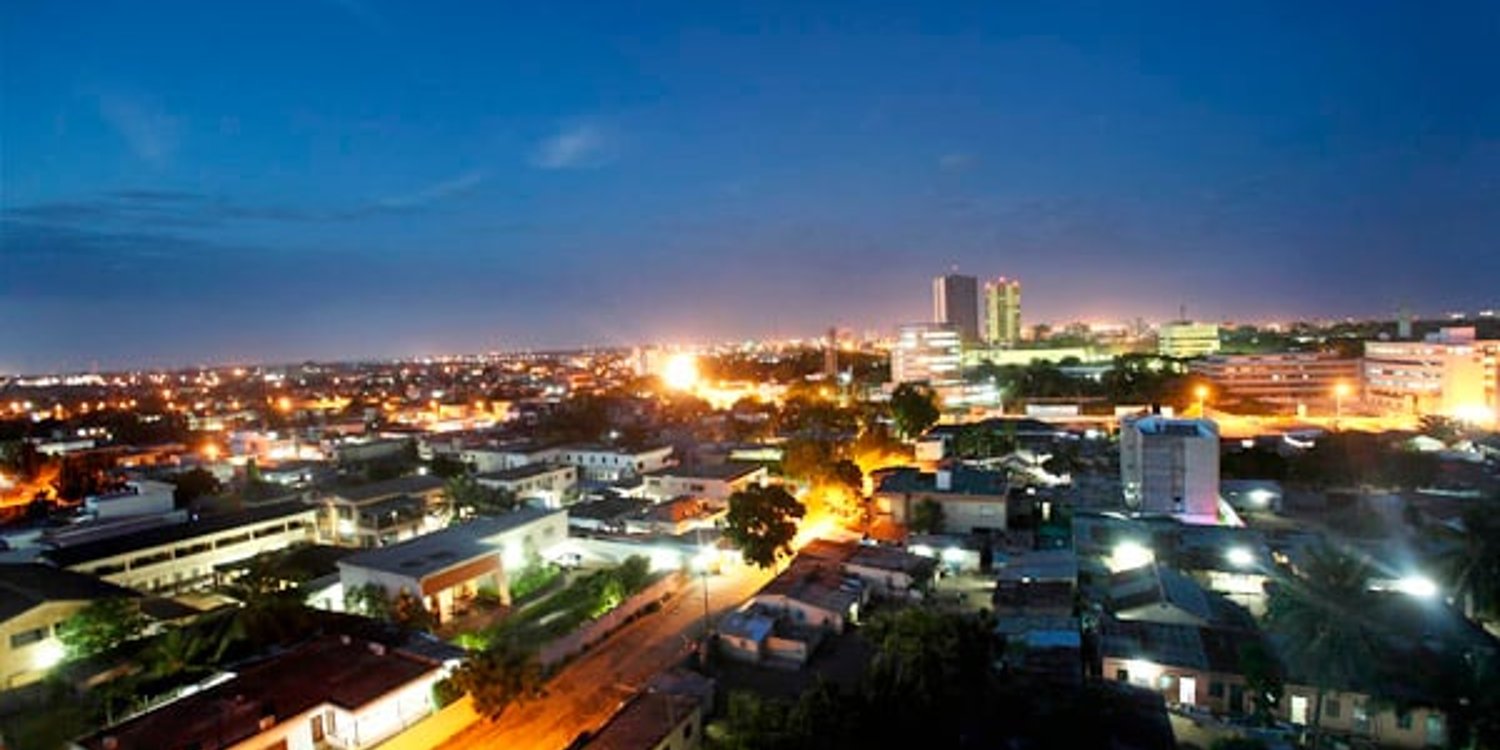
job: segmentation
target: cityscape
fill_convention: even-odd
[[[1393,3],[1237,8],[1147,3],[1138,9],[1037,7],[467,8],[346,0],[255,5],[17,3],[0,11],[0,198],[0,736],[6,750],[460,750],[789,750],[797,748],[1500,748],[1500,110],[1475,92],[1500,89],[1500,8],[1477,3],[1425,9]]]

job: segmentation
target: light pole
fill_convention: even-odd
[[[1206,400],[1209,394],[1209,387],[1201,384],[1196,387],[1194,392],[1197,399],[1200,418],[1206,417]]]
[[[1351,388],[1347,382],[1340,381],[1334,385],[1335,409],[1334,429],[1338,432],[1341,421],[1342,413],[1342,402],[1344,397],[1350,394]]]

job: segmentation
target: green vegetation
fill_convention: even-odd
[[[750,486],[733,494],[729,497],[729,509],[725,519],[724,536],[741,551],[746,561],[763,568],[774,566],[778,558],[791,552],[791,542],[797,531],[797,520],[805,514],[803,506],[782,486]]]
[[[525,599],[549,585],[561,576],[561,569],[557,566],[541,560],[532,560],[527,566],[521,569],[510,583],[510,592],[512,601],[520,601]]]
[[[939,533],[942,529],[945,521],[943,508],[939,503],[928,498],[920,501],[913,510],[909,526],[912,531],[919,533]]]
[[[456,519],[479,515],[491,516],[504,514],[516,508],[518,501],[513,492],[487,487],[479,483],[473,476],[464,473],[451,477],[446,481],[444,490],[449,501],[453,507]]]
[[[570,633],[589,621],[603,615],[646,587],[650,581],[649,559],[633,555],[616,568],[597,571],[575,579],[566,587],[531,606],[526,607],[493,627],[482,632],[455,639],[466,648],[485,648],[508,639],[529,643],[541,643]]]
[[[142,636],[148,624],[147,618],[141,613],[138,599],[118,597],[95,601],[62,622],[59,627],[57,635],[70,659],[84,658],[103,653]]]
[[[221,488],[220,483],[213,474],[201,468],[196,468],[167,478],[175,486],[174,493],[174,503],[178,508],[186,507],[194,500],[200,497],[213,495],[219,492]]]

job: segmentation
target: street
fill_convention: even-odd
[[[480,720],[439,747],[446,748],[535,748],[542,750],[564,748],[582,732],[599,728],[648,678],[684,657],[689,643],[702,635],[703,578],[699,577],[670,600],[662,611],[632,622],[603,643],[578,657],[546,684],[546,698],[510,707],[498,722]],[[736,564],[726,566],[721,574],[708,577],[708,606],[713,620],[740,604],[772,577],[773,571]]]

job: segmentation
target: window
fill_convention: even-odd
[[[685,740],[690,739],[693,734],[694,726],[691,722],[684,726],[682,734]]]
[[[1339,700],[1334,698],[1327,698],[1325,701],[1324,713],[1329,718],[1339,718],[1341,713],[1341,705]]]
[[[1407,711],[1401,711],[1397,713],[1396,722],[1398,728],[1404,730],[1410,730],[1413,725],[1413,721],[1411,713]]]
[[[1121,668],[1123,669],[1117,669],[1116,674],[1116,680],[1120,682],[1129,682],[1129,674],[1128,670]]]
[[[24,647],[44,640],[48,634],[48,628],[42,627],[15,633],[10,638],[10,645],[12,649]]]
[[[1215,698],[1222,698],[1224,695],[1224,684],[1218,681],[1214,681],[1209,683],[1209,696]]]

